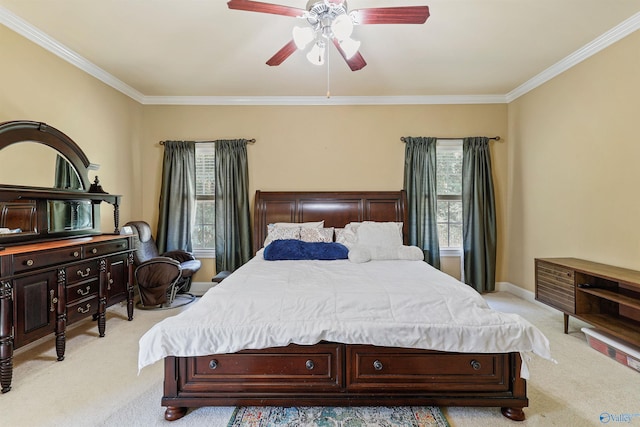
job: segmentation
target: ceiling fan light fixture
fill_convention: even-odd
[[[352,20],[347,14],[343,14],[338,16],[332,21],[331,25],[331,29],[334,36],[340,41],[346,40],[352,35],[354,26]]]
[[[313,46],[306,56],[308,61],[314,65],[323,65],[324,63],[325,50],[325,46],[318,43],[313,45]]]
[[[303,27],[295,26],[292,31],[293,39],[298,49],[304,49],[310,42],[314,40],[315,36],[314,30],[310,27]]]
[[[324,63],[326,46],[333,44],[337,49],[352,71],[358,71],[365,67],[367,63],[359,52],[360,42],[351,38],[355,25],[374,24],[424,24],[430,15],[428,6],[365,7],[361,9],[349,10],[346,0],[307,0],[307,4],[305,9],[277,4],[262,0],[227,0],[228,9],[263,13],[286,16],[304,20],[308,23],[309,28],[305,29],[301,27],[293,28],[293,40],[288,42],[265,63],[270,66],[279,65],[298,49],[307,49],[310,43],[312,46],[311,51],[306,55],[310,62],[319,65]],[[326,56],[326,62],[330,63],[330,56]]]
[[[361,42],[350,38],[347,38],[339,42],[341,48],[344,53],[346,59],[352,58],[359,50]]]

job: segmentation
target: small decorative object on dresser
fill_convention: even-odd
[[[640,345],[640,272],[632,270],[574,258],[546,258],[535,260],[535,292],[537,300],[564,312],[564,333],[568,332],[569,316],[573,316],[590,324],[616,338],[634,345]]]
[[[14,121],[0,124],[0,162],[5,165],[0,172],[0,244],[4,249],[0,254],[0,383],[3,393],[10,390],[13,373],[13,350],[51,334],[55,334],[57,360],[63,360],[65,351],[65,332],[68,325],[92,315],[97,322],[99,335],[104,337],[106,325],[105,311],[108,306],[126,300],[129,320],[133,319],[133,261],[131,236],[119,236],[118,221],[118,209],[121,196],[105,193],[95,180],[100,192],[92,192],[88,177],[89,161],[75,142],[58,130],[43,123],[28,121]],[[113,205],[114,234],[103,234],[100,230],[100,205],[103,201]]]

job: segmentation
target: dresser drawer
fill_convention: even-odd
[[[71,266],[65,268],[65,271],[67,283],[69,285],[84,281],[90,280],[98,277],[99,273],[99,268],[97,260],[93,260],[86,262],[82,263]]]
[[[69,324],[86,317],[90,315],[97,314],[98,311],[99,299],[98,295],[94,295],[94,296],[90,298],[86,298],[70,304],[67,304],[67,320]]]
[[[84,246],[84,257],[87,258],[96,257],[117,252],[122,251],[129,249],[129,243],[128,239],[119,239],[114,241],[103,242],[92,244],[88,244]]]
[[[94,277],[91,279],[87,280],[77,283],[73,285],[67,286],[66,291],[66,301],[67,305],[71,304],[78,300],[88,297],[88,296],[97,295],[99,291],[99,281],[98,277]]]
[[[536,281],[535,292],[537,300],[567,313],[575,313],[575,275],[574,270],[558,265],[542,261],[536,260]]]
[[[285,347],[262,350],[245,350],[237,353],[197,357],[189,360],[187,367],[187,382],[185,390],[191,387],[195,389],[206,383],[213,384],[215,389],[221,391],[238,391],[243,390],[266,391],[284,391],[298,387],[303,384],[327,390],[340,387],[342,383],[340,368],[341,355],[340,346],[335,344],[328,344],[311,347],[292,345]]]
[[[371,388],[405,389],[409,391],[467,391],[496,390],[500,389],[509,390],[508,368],[509,354],[494,354],[446,353],[433,351],[369,346],[363,345],[348,345],[346,350],[347,370],[347,389],[356,390]]]
[[[81,259],[81,246],[71,246],[59,249],[47,250],[35,252],[31,252],[20,254],[14,256],[14,273],[19,273],[25,271],[52,266],[58,264],[66,263]]]

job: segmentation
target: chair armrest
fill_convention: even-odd
[[[167,257],[177,260],[181,263],[187,261],[194,260],[196,259],[193,254],[186,251],[180,250],[173,250],[164,253],[160,256]]]

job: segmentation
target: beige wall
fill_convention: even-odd
[[[508,109],[509,135],[507,216],[509,220],[503,225],[507,236],[507,278],[511,282],[533,292],[534,286],[534,257],[576,257],[640,270],[640,200],[637,196],[640,182],[640,54],[640,32],[636,32],[511,103]]]
[[[91,162],[99,164],[101,169],[90,174],[91,180],[97,174],[105,191],[116,194],[122,194],[121,218],[125,220],[137,216],[141,209],[139,197],[140,183],[135,177],[133,158],[138,154],[137,143],[140,139],[141,105],[8,29],[0,24],[0,50],[2,54],[0,102],[0,122],[15,120],[30,120],[48,123],[65,133],[81,147]],[[113,231],[113,209],[107,205],[101,207],[102,231]],[[30,167],[31,174],[42,172],[42,168]],[[21,169],[28,168],[29,164],[20,164]]]
[[[456,137],[480,135],[506,135],[506,104],[487,105],[363,106],[145,106],[143,114],[142,168],[145,179],[142,218],[156,225],[163,148],[157,143],[166,139],[195,139],[254,138],[258,141],[248,148],[250,195],[259,190],[397,190],[403,187],[404,145],[399,138],[403,136],[427,136]],[[499,224],[504,222],[504,197],[506,190],[507,141],[492,142],[492,150]],[[498,263],[498,280],[505,280],[501,260],[502,256],[499,250]],[[499,226],[499,247],[504,247],[504,230]],[[213,272],[212,262],[207,264],[207,275]]]

